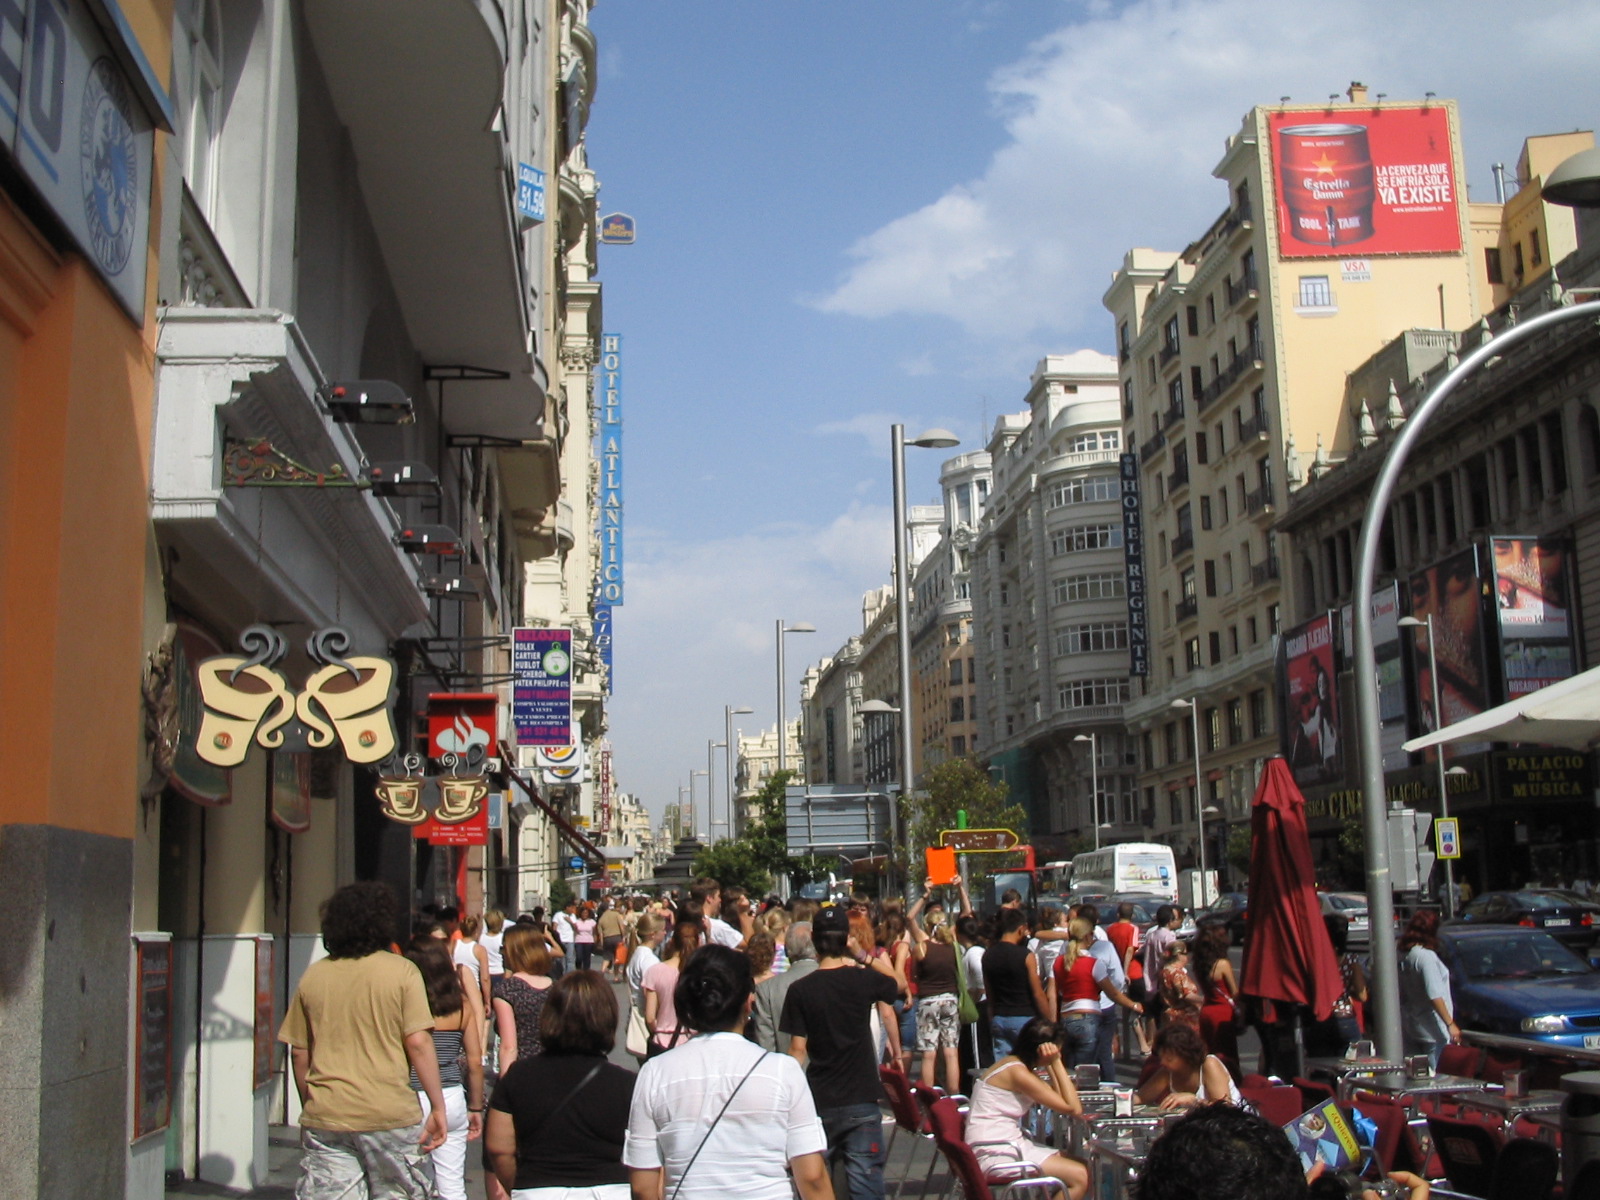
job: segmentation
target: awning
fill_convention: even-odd
[[[1523,742],[1588,751],[1600,742],[1600,668],[1594,668],[1406,743],[1402,746],[1409,753],[1445,743],[1465,741]]]

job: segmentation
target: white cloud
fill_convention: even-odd
[[[1099,300],[1127,247],[1183,248],[1228,203],[1211,170],[1248,108],[1289,94],[1299,101],[1322,100],[1356,78],[1396,98],[1433,92],[1461,100],[1469,172],[1487,197],[1489,161],[1514,159],[1524,136],[1592,123],[1600,92],[1592,67],[1592,50],[1600,41],[1600,4],[1554,0],[1517,10],[1515,40],[1506,40],[1507,9],[1488,0],[1396,4],[1389,0],[1350,0],[1334,5],[1304,0],[1138,0],[1124,5],[1086,4],[1079,19],[1036,43],[1020,61],[996,73],[989,86],[1007,138],[983,173],[865,236],[849,250],[854,262],[834,291],[814,303],[824,311],[869,318],[901,314],[943,317],[960,325],[994,362],[1012,345],[1107,343],[1110,321]]]

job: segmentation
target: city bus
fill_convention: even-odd
[[[1177,898],[1178,877],[1172,847],[1160,844],[1124,843],[1077,855],[1071,862],[1071,891],[1076,894],[1117,895],[1127,893],[1146,893],[1173,903]]]

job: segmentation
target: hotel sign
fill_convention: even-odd
[[[1125,564],[1129,638],[1130,674],[1142,677],[1149,676],[1149,659],[1147,581],[1143,567],[1142,515],[1140,499],[1139,462],[1137,454],[1125,453],[1120,456],[1120,500]]]
[[[620,335],[602,334],[600,427],[598,437],[601,474],[599,515],[601,552],[601,568],[597,602],[603,605],[620,606],[624,601],[623,568],[622,424]]]

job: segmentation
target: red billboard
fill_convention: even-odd
[[[1409,585],[1410,614],[1422,622],[1431,618],[1434,639],[1433,660],[1437,663],[1441,716],[1434,711],[1428,629],[1420,627],[1410,628],[1418,694],[1414,711],[1420,714],[1420,733],[1428,733],[1478,714],[1491,706],[1488,663],[1485,649],[1478,550],[1472,546],[1412,576]]]
[[[1269,113],[1268,120],[1274,167],[1280,255],[1285,258],[1343,257],[1348,255],[1456,253],[1462,248],[1462,237],[1448,113],[1443,107]]]

